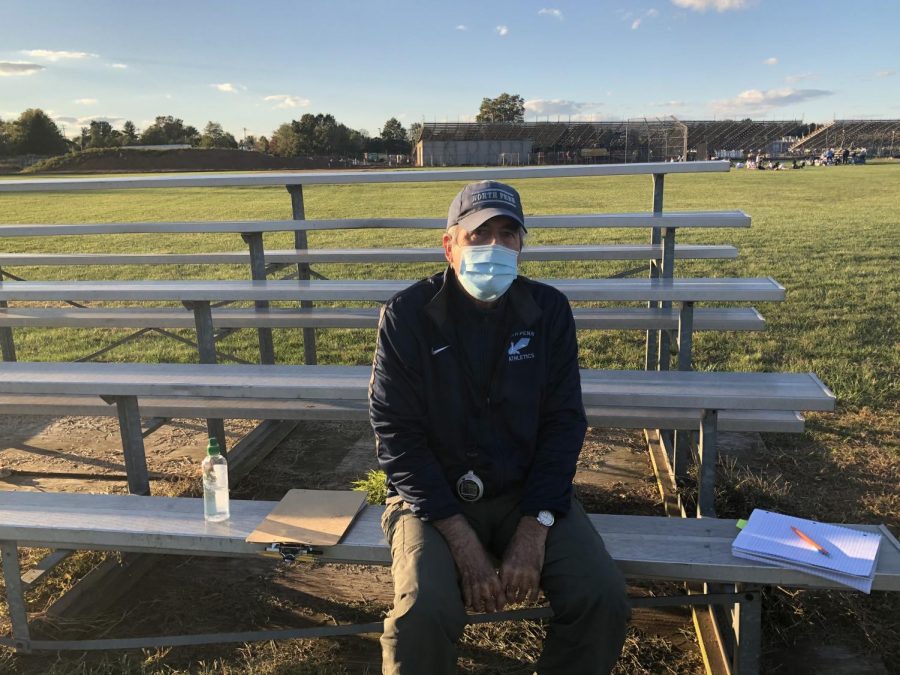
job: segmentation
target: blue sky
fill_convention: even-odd
[[[529,0],[431,1],[372,0],[288,1],[102,0],[2,0],[0,7],[0,119],[11,119],[30,106],[44,108],[72,136],[91,119],[106,119],[118,127],[128,118],[142,129],[157,115],[171,114],[199,128],[214,119],[239,138],[245,133],[268,136],[278,125],[307,113],[330,112],[347,125],[376,135],[390,116],[404,122],[472,120],[483,97],[510,91],[526,99],[526,119],[615,119],[675,115],[684,119],[738,118],[827,120],[835,117],[900,117],[900,0],[650,0],[643,2]]]

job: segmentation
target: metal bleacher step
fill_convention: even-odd
[[[250,254],[246,251],[193,253],[0,253],[0,267],[21,266],[150,265],[198,265],[223,264],[246,265],[250,263]],[[266,263],[347,263],[441,263],[445,261],[443,248],[400,248],[293,249],[267,250],[265,256]],[[527,246],[520,255],[520,261],[630,260],[660,259],[663,255],[663,246],[648,244],[611,244],[607,245],[569,245]],[[709,245],[675,244],[674,254],[677,259],[732,259],[738,256],[737,248],[730,245]]]
[[[192,311],[181,308],[100,308],[29,308],[0,308],[0,327],[141,328],[194,329],[195,321]],[[378,320],[379,308],[352,308],[314,307],[310,308],[243,308],[213,309],[212,314],[213,325],[218,328],[296,328],[301,327],[324,328],[376,328]],[[578,329],[607,329],[670,330],[678,327],[678,310],[674,308],[577,308],[573,310]],[[699,308],[694,311],[694,330],[739,331],[763,330],[766,321],[755,308]]]

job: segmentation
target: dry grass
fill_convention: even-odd
[[[744,516],[757,505],[837,522],[883,522],[900,529],[900,352],[897,348],[899,281],[895,272],[897,165],[783,172],[739,172],[718,176],[675,176],[667,179],[666,209],[743,208],[755,218],[751,230],[684,232],[683,243],[735,243],[741,251],[737,261],[694,261],[679,268],[685,276],[773,276],[788,288],[787,302],[760,307],[770,326],[763,334],[699,334],[696,343],[698,370],[814,370],[839,396],[835,415],[810,415],[805,435],[766,435],[766,453],[722,465],[717,507],[721,516]],[[204,590],[209,566],[185,561],[154,576],[136,613],[86,618],[98,628],[195,630],[209,617],[231,629],[332,619],[346,622],[357,616],[379,616],[387,604],[320,600],[284,591],[279,570],[261,571],[248,581],[238,567],[227,576],[231,593],[209,607],[190,593]],[[20,658],[0,649],[0,672],[54,673],[361,673],[377,671],[377,647],[369,637],[82,656]],[[3,196],[3,222],[89,222],[143,220],[289,218],[289,204],[282,189],[170,190],[95,194]],[[890,672],[900,672],[900,603],[896,595],[772,590],[764,594],[767,645],[775,649],[814,637],[823,642],[844,642],[881,655]],[[306,191],[309,218],[438,215],[458,185],[425,184],[414,186],[327,186]],[[642,211],[649,203],[647,181],[624,178],[615,180],[523,181],[520,187],[531,212]],[[526,672],[540,626],[487,627],[467,632],[463,659],[469,672]],[[631,632],[619,669],[620,673],[699,673],[691,650],[678,650],[672,641]],[[109,331],[52,331],[16,331],[24,358],[70,359],[82,355],[85,342],[100,345],[111,339]],[[642,339],[636,334],[591,331],[580,334],[583,366],[592,367],[635,367],[640,361]],[[311,460],[303,468],[292,455],[248,480],[244,497],[261,498],[288,487],[326,485],[330,469]],[[586,487],[580,492],[589,510],[616,513],[658,513],[658,498],[650,482],[635,489]],[[60,250],[184,250],[186,238],[136,236],[61,238],[52,243]],[[321,331],[321,362],[370,363],[372,331]],[[29,609],[40,613],[97,557],[85,554],[71,558],[52,575],[48,586],[29,593]],[[193,361],[193,352],[152,338],[116,358]],[[126,270],[84,269],[18,270],[27,278],[103,278]],[[363,277],[420,276],[432,270],[429,266],[390,267],[369,265],[342,272]],[[525,272],[532,275],[603,276],[607,266],[573,266],[531,265]],[[385,246],[434,245],[433,232],[384,232],[376,243]],[[531,243],[588,243],[595,234],[562,230],[539,233]],[[243,245],[234,236],[190,238],[192,250],[239,250]],[[209,276],[210,270],[128,269],[133,278]],[[280,361],[296,360],[301,343],[296,330],[276,334]],[[315,233],[313,247],[360,245],[358,233]],[[254,335],[234,334],[225,346],[252,358]],[[48,250],[46,241],[4,240],[7,251]],[[645,232],[611,232],[603,240],[643,241]],[[269,249],[290,246],[286,236],[266,237]],[[34,563],[39,552],[25,551],[22,566]],[[496,641],[510,652],[492,660]],[[343,275],[335,266],[322,266],[328,277]],[[236,268],[221,268],[221,277],[244,273]],[[0,629],[9,627],[4,607],[0,607]],[[47,630],[68,630],[69,626],[47,623]],[[774,667],[771,654],[763,667]]]

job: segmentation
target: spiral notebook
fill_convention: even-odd
[[[732,554],[737,557],[765,562],[819,576],[867,593],[871,591],[881,539],[881,534],[828,524],[762,510],[756,508],[732,544]],[[792,527],[796,528],[809,538],[827,550],[829,555],[824,555],[793,531]]]

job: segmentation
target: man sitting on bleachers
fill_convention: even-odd
[[[466,622],[465,606],[478,611],[499,612],[507,603],[536,598],[541,588],[555,613],[536,669],[540,673],[606,673],[612,669],[622,647],[629,610],[622,577],[573,493],[572,482],[586,427],[579,375],[575,326],[568,301],[558,290],[517,275],[517,259],[526,231],[519,193],[507,184],[487,181],[467,185],[452,202],[442,245],[449,267],[399,293],[386,304],[380,322],[370,390],[370,412],[380,464],[388,476],[389,498],[382,523],[391,548],[395,598],[382,638],[384,673],[455,673],[456,645]]]

